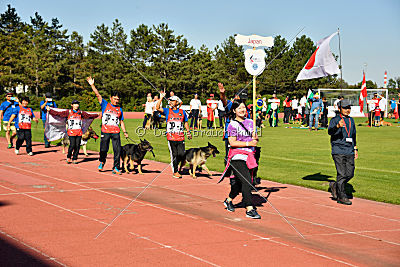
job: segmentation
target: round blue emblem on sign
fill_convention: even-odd
[[[258,66],[255,62],[252,66],[254,70],[258,69]]]

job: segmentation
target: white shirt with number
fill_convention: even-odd
[[[298,107],[298,100],[297,99],[293,99],[292,102],[292,107],[293,109],[297,109]]]

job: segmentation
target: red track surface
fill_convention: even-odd
[[[158,173],[112,175],[107,169],[111,166],[111,156],[106,166],[106,172],[97,172],[97,153],[92,153],[86,160],[77,165],[66,165],[63,154],[56,148],[45,149],[41,144],[36,144],[33,148],[36,155],[29,157],[21,147],[21,155],[15,155],[13,150],[6,150],[5,138],[0,138],[0,265],[14,265],[123,266],[129,265],[144,266],[156,265],[181,266],[205,265],[224,266],[268,266],[272,265],[311,266],[343,265],[370,266],[400,266],[400,207],[361,199],[354,199],[352,207],[340,205],[330,199],[329,193],[266,181],[261,182],[271,193],[260,191],[306,238],[301,238],[277,213],[267,202],[258,208],[262,220],[252,220],[245,217],[243,209],[239,208],[233,213],[228,213],[221,203],[229,191],[228,181],[217,185],[217,174],[211,180],[204,176],[194,180],[187,175],[182,180],[171,179],[171,169],[164,163],[146,161],[145,171],[165,171]],[[159,174],[152,185],[135,201],[96,240],[95,237]]]

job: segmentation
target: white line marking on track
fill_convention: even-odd
[[[62,266],[66,266],[64,267],[68,266],[60,262],[57,258],[51,257],[43,252],[34,247],[29,245],[26,243],[7,233],[0,230],[0,234],[1,234],[21,244],[26,247],[47,258],[47,260],[53,261],[54,262]],[[10,255],[11,258],[14,255]]]
[[[132,232],[129,232],[130,234],[135,236],[149,241],[161,246],[162,247],[170,249],[182,254],[200,261],[210,265],[213,266],[221,266],[216,264],[199,257],[193,255],[178,249],[173,247],[173,246],[166,245],[164,244],[151,239]]]

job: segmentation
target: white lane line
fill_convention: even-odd
[[[42,176],[52,179],[75,185],[89,189],[93,189],[93,190],[120,198],[126,199],[127,200],[131,200],[131,198],[116,194],[106,191],[101,190],[87,186],[79,184],[69,181],[51,176],[37,172],[32,171],[23,169],[18,167],[5,165],[0,163],[0,166],[21,170],[21,171],[31,173]],[[190,218],[195,219],[196,219],[196,217],[176,211],[165,208],[162,208],[156,205],[152,205],[150,204],[148,205],[171,213],[176,214]],[[145,202],[139,201],[136,202],[140,203],[144,203]]]
[[[67,211],[74,214],[88,219],[93,220],[100,223],[104,224],[108,224],[104,222],[94,218],[81,214],[72,210],[58,205],[42,199],[32,196],[28,194],[22,194],[25,196],[39,201],[47,204],[58,208],[62,210]],[[10,188],[8,188],[2,185],[0,185],[0,187],[2,187],[10,190],[17,191]]]
[[[94,191],[97,189],[102,190],[125,189],[131,189],[135,188],[139,189],[144,187],[112,187],[110,188],[93,188],[73,189],[58,189],[52,190],[34,191],[22,192],[18,191],[13,193],[0,193],[0,196],[18,195],[25,194],[33,194],[52,193],[60,193],[71,192],[90,191]]]
[[[391,229],[387,230],[372,230],[358,231],[353,232],[355,233],[373,233],[390,232],[396,232],[400,231],[400,229]],[[341,235],[345,235],[348,233],[342,232],[333,232],[335,233],[330,233],[312,234],[304,235],[307,236],[326,236]]]
[[[322,254],[314,252],[300,248],[293,246],[293,248],[303,251],[307,253],[308,253],[318,256],[331,260],[347,265],[352,266],[358,266],[347,262],[345,262],[341,260],[336,259]]]
[[[62,263],[56,258],[52,257],[48,255],[36,248],[30,245],[7,233],[1,230],[0,229],[0,234],[1,234],[28,248],[45,257],[47,261],[52,261],[62,266],[66,266],[64,267],[68,266]],[[11,258],[14,255],[10,255]]]
[[[213,266],[221,266],[216,264],[194,255],[188,253],[173,247],[173,246],[166,245],[162,243],[156,241],[144,236],[131,232],[129,232],[130,234],[139,238],[147,240],[160,246],[163,248],[167,248],[175,251],[182,254],[200,261],[210,265]]]

